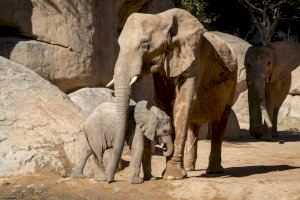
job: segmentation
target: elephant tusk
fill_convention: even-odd
[[[113,79],[105,86],[108,87],[109,87],[113,85],[114,83],[114,79]]]
[[[269,128],[273,127],[272,126],[272,124],[270,120],[266,111],[267,110],[262,110],[262,122],[264,125],[264,121],[266,123]]]
[[[134,76],[131,81],[129,85],[131,86],[133,84],[137,81],[138,77],[139,76]]]

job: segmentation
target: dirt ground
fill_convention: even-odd
[[[224,142],[222,155],[224,160],[222,162],[225,169],[225,173],[218,176],[211,176],[204,173],[208,163],[208,156],[210,148],[210,142],[207,140],[199,141],[198,146],[198,157],[196,167],[196,171],[189,173],[187,179],[175,181],[168,181],[159,179],[155,181],[148,181],[138,185],[132,185],[123,180],[128,176],[128,168],[122,171],[117,174],[117,181],[111,184],[103,183],[98,183],[91,179],[83,179],[63,178],[49,174],[24,176],[5,178],[0,178],[0,199],[97,199],[209,199],[223,200],[230,199],[265,199],[269,200],[273,199],[300,200],[300,136],[299,132],[280,133],[280,139],[273,142],[260,142],[250,138],[248,135],[243,135],[241,140]],[[161,156],[153,156],[153,176],[161,177],[165,164],[165,159]]]

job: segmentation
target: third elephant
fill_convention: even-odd
[[[274,42],[267,46],[250,47],[247,52],[245,59],[246,72],[247,76],[248,96],[250,120],[250,133],[257,138],[260,138],[264,140],[272,140],[272,135],[277,137],[277,119],[279,110],[289,91],[291,83],[291,72],[300,65],[300,44],[298,43],[286,41],[282,41],[278,42]]]

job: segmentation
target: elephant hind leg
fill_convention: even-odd
[[[224,169],[221,164],[221,151],[222,143],[226,126],[230,111],[231,107],[232,106],[227,105],[224,112],[223,113],[221,119],[218,121],[213,121],[212,126],[212,131],[211,146],[211,150],[209,158],[209,163],[208,167],[206,171],[209,174],[214,174],[223,173]]]
[[[96,165],[97,163],[97,168],[95,170],[95,175],[94,179],[98,182],[102,182],[106,181],[106,177],[104,172],[103,169],[103,154],[102,149],[96,152],[94,152],[95,158],[97,162]]]
[[[197,135],[199,131],[199,126],[191,125],[188,130],[187,135],[187,137],[184,152],[184,169],[187,171],[194,171],[195,169],[195,165],[197,157]]]
[[[79,162],[75,164],[74,168],[72,169],[72,173],[70,175],[71,177],[78,178],[84,178],[84,176],[83,171],[86,164],[88,158],[92,155],[92,151],[88,146],[87,144],[85,148],[83,151],[82,157],[80,158]]]

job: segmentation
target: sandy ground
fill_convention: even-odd
[[[188,173],[189,178],[183,180],[173,181],[158,180],[145,182],[139,185],[132,185],[123,180],[128,176],[128,168],[122,171],[117,174],[117,181],[111,184],[103,183],[98,183],[91,179],[83,179],[63,178],[49,174],[24,176],[5,178],[0,178],[0,199],[107,199],[214,199],[218,200],[235,199],[263,199],[270,200],[275,199],[300,200],[300,134],[291,132],[289,134],[281,135],[279,139],[283,142],[276,141],[272,142],[258,142],[248,136],[243,136],[241,140],[224,142],[223,147],[223,165],[226,170],[224,174],[217,176],[210,176],[204,173],[208,163],[208,156],[210,148],[210,142],[205,140],[198,143],[198,157],[196,167],[196,171]],[[161,156],[153,156],[153,175],[160,177],[165,166],[165,159]]]

